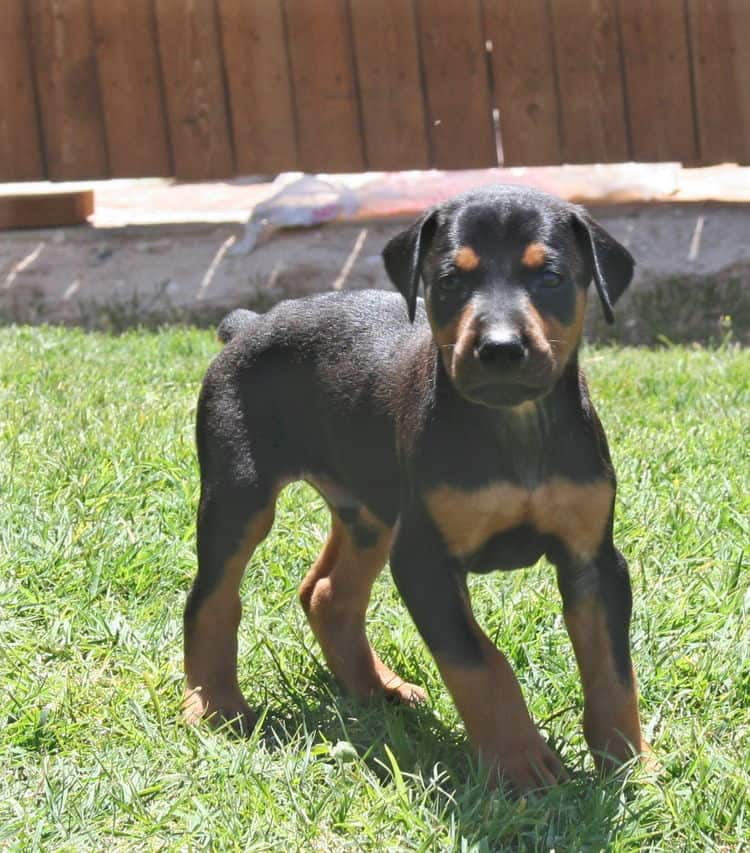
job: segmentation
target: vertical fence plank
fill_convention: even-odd
[[[546,0],[526,0],[522,3],[514,3],[507,0],[484,0],[483,5],[486,37],[493,42],[492,62],[496,103],[499,110],[504,166],[553,164],[562,162],[559,129],[560,118],[555,79],[556,71],[552,47],[553,41]]]
[[[429,167],[429,154],[420,71],[417,35],[412,0],[350,0],[356,63],[363,122],[367,167],[378,171]]]
[[[218,0],[221,33],[230,99],[237,172],[247,174],[270,173],[297,168],[296,134],[282,4],[281,0]]]
[[[48,173],[52,180],[107,177],[109,172],[106,151],[106,143],[100,101],[90,9],[87,0],[28,0],[35,68]]]
[[[112,177],[166,176],[172,173],[164,106],[162,97],[155,25],[151,0],[91,0],[101,98]]]
[[[222,72],[222,60],[217,29],[216,12],[213,0],[155,0],[159,48],[175,176],[185,179],[216,179],[230,176],[234,171],[233,157]]]
[[[44,175],[44,170],[29,51],[29,42],[24,10],[24,0],[0,0],[0,17],[4,23],[0,33],[0,181],[27,180],[41,179]]]
[[[685,162],[750,161],[750,7],[748,0],[511,0],[341,0],[0,0],[0,14],[6,23],[0,34],[0,179],[66,179],[175,173],[184,178],[220,178],[239,172],[272,172],[293,167],[322,171],[421,167],[466,168],[497,164],[484,38],[493,40],[492,65],[506,164],[681,160]]]
[[[351,38],[349,12],[346,0],[286,0],[286,18],[298,133],[298,150],[301,167],[308,172],[333,171],[350,172],[362,170],[365,166]]]
[[[478,0],[442,0],[438,3],[427,0],[417,0],[418,24],[424,71],[433,166],[447,169],[478,168],[498,165],[487,70],[487,59]]]
[[[745,165],[750,164],[750,87],[747,82],[750,78],[750,4],[745,0],[728,0],[730,15],[730,24],[728,32],[733,60],[733,81],[737,94],[737,112],[735,116],[730,115],[728,120],[738,122],[742,129],[741,139],[738,143],[738,150],[734,151],[728,159],[733,160]]]
[[[750,158],[750,4],[745,0],[689,0],[689,20],[695,89],[697,128],[700,157],[703,162],[737,161],[746,163]]]
[[[628,142],[616,12],[613,0],[556,0],[550,3],[560,97],[562,162],[570,163],[622,162],[630,159]]]
[[[694,163],[698,156],[696,145],[684,0],[620,0],[619,8],[633,156],[638,161],[680,160]]]

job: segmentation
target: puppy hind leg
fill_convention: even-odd
[[[258,544],[266,537],[273,523],[275,502],[278,491],[248,486],[234,486],[203,490],[198,515],[198,572],[187,600],[184,615],[184,654],[186,681],[183,714],[186,723],[191,724],[206,716],[215,726],[230,720],[245,735],[251,730],[256,720],[240,690],[237,678],[237,632],[241,617],[240,584],[245,568]]]
[[[321,553],[301,584],[299,591],[301,604],[331,670],[344,689],[363,700],[380,693],[391,699],[408,702],[422,701],[427,697],[423,689],[404,680],[384,664],[372,648],[366,636],[365,617],[373,583],[385,564],[392,536],[390,529],[371,519],[366,528],[360,523],[354,528],[345,524],[336,512],[332,509],[332,530]]]

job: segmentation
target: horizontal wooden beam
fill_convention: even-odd
[[[73,225],[85,223],[94,210],[94,190],[76,190],[61,192],[39,193],[23,193],[4,195],[0,194],[0,229],[42,228]]]

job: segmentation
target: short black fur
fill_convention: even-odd
[[[386,269],[401,295],[372,291],[329,294],[279,304],[265,315],[235,311],[220,325],[220,338],[228,343],[207,371],[199,401],[197,433],[202,489],[198,520],[199,571],[186,608],[186,632],[197,632],[199,609],[223,581],[226,566],[254,515],[266,511],[283,484],[305,478],[320,489],[361,550],[372,547],[379,534],[361,520],[363,508],[392,534],[391,564],[394,580],[428,647],[443,661],[470,669],[486,665],[486,649],[469,614],[466,574],[529,565],[545,554],[556,564],[565,608],[585,604],[603,611],[619,680],[632,688],[628,636],[631,602],[627,565],[611,540],[615,480],[605,438],[577,362],[582,306],[592,277],[607,318],[633,275],[633,257],[580,208],[532,189],[500,187],[465,194],[433,209],[388,243],[383,253]],[[598,489],[613,502],[591,512],[605,512],[601,540],[592,554],[575,544],[578,533],[547,529],[528,512],[466,553],[453,548],[429,501],[446,489],[470,499],[499,483],[512,494],[534,496],[559,483],[572,496]],[[488,366],[477,356],[483,340],[522,340],[524,348]],[[456,260],[462,247],[469,247],[477,264],[463,270]],[[538,261],[523,261],[529,245],[543,247]],[[426,298],[417,297],[421,277]]]

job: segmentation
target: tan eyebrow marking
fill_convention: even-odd
[[[546,248],[540,243],[536,242],[532,242],[526,246],[521,259],[522,265],[529,268],[539,268],[544,264],[547,258]]]
[[[461,246],[456,252],[454,256],[454,264],[460,269],[467,272],[476,269],[480,262],[480,258],[470,246]]]

